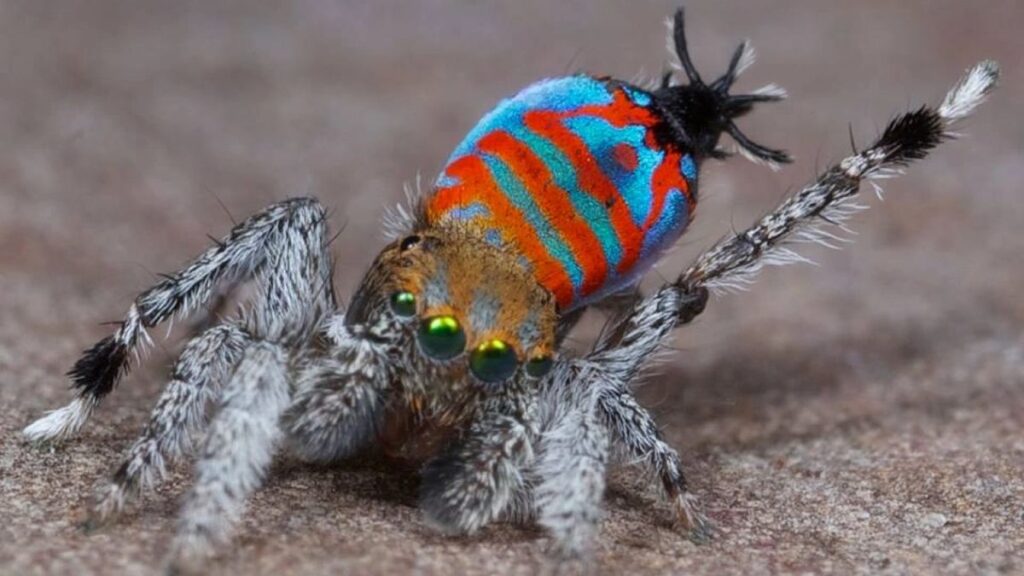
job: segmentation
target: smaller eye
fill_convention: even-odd
[[[418,235],[411,235],[402,240],[400,244],[400,250],[404,252],[404,251],[408,250],[417,245],[421,242],[421,237]]]
[[[480,344],[472,353],[470,357],[470,369],[477,378],[488,383],[500,382],[506,380],[516,372],[518,361],[514,350],[507,344],[501,340],[493,339]]]
[[[448,360],[462,353],[465,347],[466,341],[465,334],[457,320],[452,316],[445,315],[428,318],[423,321],[419,330],[418,337],[420,344],[427,355],[439,360]]]
[[[401,317],[408,317],[413,316],[416,312],[416,298],[413,293],[405,291],[400,291],[393,294],[390,299],[391,307],[395,314]]]
[[[527,375],[532,378],[537,379],[541,378],[548,374],[552,368],[554,363],[552,357],[548,356],[541,356],[530,359],[526,364],[525,369]]]

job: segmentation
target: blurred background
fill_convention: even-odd
[[[821,265],[769,270],[749,293],[715,298],[703,316],[677,336],[678,355],[640,393],[685,461],[697,493],[720,533],[712,545],[694,547],[672,528],[669,511],[633,472],[615,473],[594,570],[605,573],[1021,573],[1024,544],[1024,234],[1022,79],[1024,4],[1016,1],[690,2],[688,31],[694,60],[706,77],[718,74],[741,38],[751,38],[761,57],[739,82],[739,91],[775,81],[789,90],[790,101],[758,109],[740,125],[756,141],[789,149],[798,160],[777,174],[737,159],[705,166],[698,221],[645,285],[655,286],[732,228],[741,228],[849,150],[848,128],[864,143],[897,111],[939,98],[966,67],[986,57],[1003,63],[1003,86],[964,128],[965,134],[887,185],[884,203],[866,193],[871,209],[855,219],[856,243],[840,253],[809,246],[803,252]],[[169,339],[113,394],[75,443],[48,453],[21,446],[17,432],[37,415],[69,399],[64,372],[81,349],[109,331],[97,323],[119,318],[135,294],[182,264],[246,215],[277,199],[312,193],[334,210],[338,293],[347,297],[383,242],[379,216],[419,174],[429,183],[462,135],[498,100],[540,78],[582,70],[627,79],[660,75],[668,60],[663,22],[676,4],[662,1],[178,2],[0,1],[0,524],[0,573],[153,573],[165,551],[188,475],[187,465],[123,523],[90,537],[74,529],[84,498],[141,429],[179,344]],[[237,540],[212,569],[224,573],[532,573],[543,565],[543,533],[499,525],[472,539],[446,539],[425,528],[415,509],[416,479],[373,465],[313,469],[283,461],[253,501]]]

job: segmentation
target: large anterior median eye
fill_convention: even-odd
[[[465,333],[457,320],[453,316],[443,315],[424,319],[417,334],[421,346],[426,353],[433,358],[440,360],[445,360],[453,358],[463,352],[466,342]]]
[[[518,366],[518,361],[515,351],[507,344],[501,340],[493,339],[484,342],[474,349],[470,357],[470,368],[474,375],[482,381],[490,383],[504,381],[514,374]]]

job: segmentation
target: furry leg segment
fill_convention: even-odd
[[[188,343],[173,369],[171,379],[152,412],[149,422],[110,481],[103,485],[97,493],[89,524],[101,523],[120,513],[127,498],[131,498],[150,488],[165,475],[165,460],[173,461],[190,449],[195,435],[205,426],[205,411],[210,400],[215,398],[223,381],[240,359],[249,337],[235,325],[225,324],[207,330]]]
[[[792,196],[750,229],[724,241],[699,257],[696,263],[676,280],[634,306],[622,319],[609,324],[594,350],[583,362],[598,364],[602,377],[590,383],[573,383],[575,387],[592,384],[600,389],[601,409],[618,442],[644,461],[660,477],[683,522],[696,534],[707,531],[694,509],[675,452],[661,441],[652,417],[635,402],[628,387],[677,325],[689,322],[705,308],[709,289],[745,286],[764,264],[782,264],[802,259],[784,244],[792,239],[826,243],[836,237],[820,227],[827,224],[843,227],[845,219],[859,208],[848,203],[864,180],[895,175],[901,167],[921,158],[944,139],[952,137],[951,126],[971,113],[994,88],[998,78],[998,65],[989,61],[974,66],[937,108],[927,107],[896,117],[872,145],[830,168],[814,183]]]
[[[677,453],[664,442],[651,415],[637,403],[629,386],[642,375],[642,371],[655,363],[659,353],[677,325],[687,322],[702,311],[708,299],[707,291],[700,288],[688,293],[675,284],[667,284],[650,296],[637,302],[630,311],[607,329],[593,351],[585,357],[560,364],[556,372],[571,371],[577,375],[560,385],[557,378],[549,381],[552,390],[564,389],[566,395],[577,389],[591,390],[596,397],[594,418],[607,428],[612,438],[635,460],[642,463],[659,479],[683,526],[695,541],[706,540],[710,533],[709,526],[696,508],[694,496],[688,492],[686,481]],[[562,402],[575,407],[580,402]]]
[[[302,361],[297,378],[295,397],[285,416],[289,445],[293,452],[310,461],[331,461],[350,456],[378,436],[384,411],[387,390],[394,378],[393,359],[398,356],[391,348],[386,331],[358,326],[346,326],[343,317],[339,316],[327,326],[326,335],[332,341],[326,352],[317,352],[311,357]]]
[[[447,533],[470,534],[499,517],[525,487],[523,473],[533,462],[534,455],[532,443],[536,436],[536,398],[528,384],[519,381],[510,383],[492,399],[488,401],[459,441],[447,451],[426,464],[421,475],[420,507],[431,524]]]
[[[279,419],[289,403],[288,355],[279,345],[259,341],[249,346],[231,379],[223,390],[218,410],[211,423],[203,444],[196,468],[196,480],[184,503],[170,557],[172,569],[195,567],[213,551],[214,547],[227,541],[230,531],[242,514],[247,496],[258,487],[272,459],[280,433]]]
[[[629,391],[614,392],[608,391],[599,398],[600,410],[606,425],[613,431],[613,435],[628,455],[644,466],[660,480],[665,494],[675,511],[680,525],[689,532],[691,539],[698,542],[706,541],[712,534],[711,526],[697,508],[696,499],[689,491],[687,481],[677,452],[664,441],[653,418],[648,411],[639,404]]]
[[[689,291],[701,286],[713,289],[740,289],[750,284],[763,266],[807,261],[786,245],[792,242],[813,242],[835,248],[835,242],[845,240],[827,227],[835,227],[838,232],[847,232],[845,223],[853,214],[866,207],[852,202],[863,181],[870,181],[880,193],[876,180],[896,176],[912,161],[923,158],[941,142],[956,135],[952,130],[957,121],[969,115],[996,86],[1000,70],[995,62],[987,61],[975,65],[949,92],[939,107],[924,106],[915,111],[902,114],[891,121],[878,139],[867,148],[844,159],[821,174],[816,181],[789,198],[748,230],[728,238],[700,256],[694,265],[681,276],[676,284]]]
[[[541,411],[544,425],[538,446],[538,455],[532,476],[534,485],[534,505],[539,523],[549,531],[554,541],[554,552],[561,558],[585,558],[595,539],[599,526],[609,450],[609,437],[607,425],[601,421],[595,408],[593,390],[575,386],[569,370],[559,370],[554,374],[555,380],[562,380],[545,389],[545,393],[553,395],[543,399]]]
[[[167,276],[163,281],[139,295],[116,331],[87,350],[68,373],[79,395],[69,405],[49,413],[24,429],[23,436],[33,442],[60,441],[73,437],[84,424],[104,396],[111,392],[122,375],[128,370],[131,358],[148,340],[145,328],[155,326],[176,314],[186,315],[208,300],[222,281],[231,281],[249,277],[263,269],[268,256],[285,250],[285,245],[299,240],[318,243],[317,255],[324,252],[326,240],[326,212],[316,199],[297,198],[275,204],[249,218],[234,228],[229,235],[207,250],[182,270]],[[306,266],[322,265],[328,269],[324,274],[329,279],[330,258],[325,255],[321,260],[306,262]],[[328,293],[325,297],[333,307],[333,294],[328,283],[318,288]]]

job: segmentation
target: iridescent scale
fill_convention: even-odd
[[[426,206],[431,224],[458,221],[477,228],[491,242],[514,246],[542,285],[554,295],[562,311],[570,310],[630,286],[685,229],[695,209],[697,168],[692,156],[676,144],[657,137],[665,122],[648,93],[626,84],[581,75],[541,81],[502,102],[472,129],[449,159]]]

